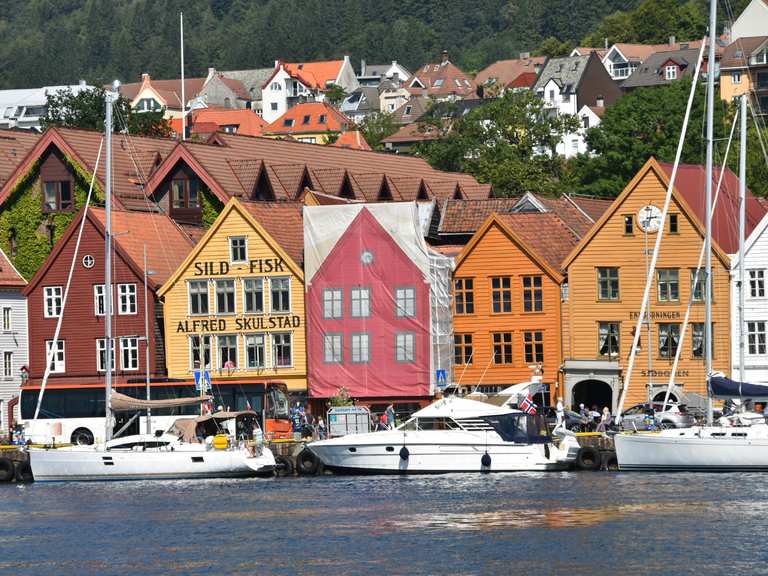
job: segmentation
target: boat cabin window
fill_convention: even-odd
[[[402,429],[407,430],[457,430],[462,428],[453,420],[454,419],[441,417],[414,418],[410,420],[404,425]]]
[[[109,445],[109,450],[132,450],[136,448],[154,449],[168,446],[170,442],[161,440],[141,441],[132,440],[124,443],[113,443]]]
[[[481,418],[488,423],[505,442],[510,442],[527,444],[534,443],[543,443],[551,441],[542,415],[515,414],[503,414],[501,415],[488,416]]]

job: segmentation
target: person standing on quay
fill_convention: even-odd
[[[558,396],[556,407],[556,424],[555,428],[560,428],[558,427],[564,426],[564,418],[565,416],[564,411],[563,398]]]
[[[395,428],[395,412],[392,402],[387,407],[385,412],[387,428],[391,430]]]

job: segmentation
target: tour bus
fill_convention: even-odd
[[[103,440],[105,427],[105,393],[103,385],[47,385],[38,418],[33,420],[41,386],[37,385],[23,385],[20,398],[21,418],[25,440],[38,444],[90,444]],[[211,410],[237,411],[250,409],[260,414],[260,425],[267,439],[291,438],[292,433],[286,384],[280,382],[230,382],[220,384],[215,382],[209,395],[213,396]],[[202,407],[193,405],[184,407],[153,409],[151,415],[151,428],[153,432],[168,430],[177,418],[200,416]],[[153,381],[150,385],[150,396],[152,400],[200,396],[192,383],[166,380],[161,382]],[[146,428],[146,412],[116,412],[114,433],[122,436],[144,432]],[[114,391],[139,399],[146,399],[146,385],[135,382],[115,384]]]

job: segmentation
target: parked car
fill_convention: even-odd
[[[669,428],[682,428],[692,426],[695,421],[694,417],[687,409],[685,405],[672,403],[667,405],[667,410],[662,410],[663,407],[661,402],[656,402],[651,405],[647,404],[638,404],[629,408],[623,413],[621,425],[624,429],[631,430],[644,430],[650,427]]]
[[[574,432],[583,432],[588,431],[587,426],[582,423],[582,419],[579,413],[569,410],[565,410],[565,420],[566,428]],[[554,428],[556,424],[556,411],[554,407],[544,407],[543,412],[546,421],[550,430]]]

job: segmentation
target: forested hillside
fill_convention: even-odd
[[[605,16],[621,9],[633,8],[639,1],[635,0],[354,0],[3,0],[0,16],[0,88],[17,88],[59,83],[73,83],[82,77],[92,83],[103,83],[117,77],[124,81],[136,81],[143,71],[158,77],[179,76],[179,10],[184,10],[186,73],[203,75],[209,66],[225,69],[271,66],[276,58],[298,61],[351,55],[357,67],[360,57],[374,63],[396,59],[412,68],[435,59],[441,50],[448,49],[452,60],[472,72],[497,59],[514,57],[518,52],[535,49],[547,36],[575,44],[593,30]]]

